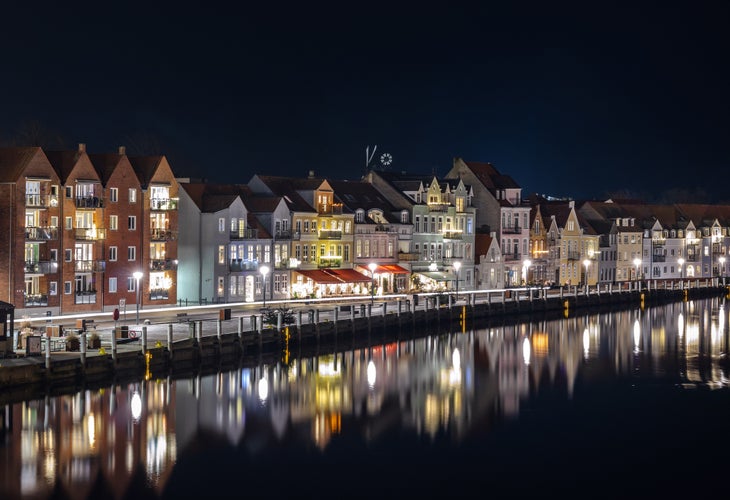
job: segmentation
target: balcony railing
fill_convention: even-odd
[[[150,198],[150,210],[155,211],[160,211],[177,210],[178,206],[178,198]]]
[[[169,290],[167,289],[152,289],[150,290],[150,294],[149,296],[150,300],[165,300],[169,299]]]
[[[319,239],[330,240],[338,240],[342,238],[342,231],[338,230],[319,230]]]
[[[75,204],[76,208],[81,209],[90,209],[103,208],[104,204],[102,198],[95,196],[87,196],[83,197],[75,197]]]
[[[58,262],[54,261],[26,261],[24,264],[24,269],[25,273],[30,274],[47,274],[56,273],[58,270]]]
[[[167,229],[153,228],[150,231],[150,239],[153,241],[170,241],[175,239],[175,233],[172,231]]]
[[[521,260],[521,254],[519,253],[507,253],[503,255],[505,261],[516,261]]]
[[[522,228],[518,225],[514,225],[512,226],[506,226],[502,228],[502,233],[505,234],[520,234],[522,230]]]
[[[150,259],[150,271],[164,271],[175,270],[177,269],[178,261],[175,259]]]
[[[58,197],[54,195],[30,194],[25,194],[25,203],[26,207],[31,208],[41,208],[56,207],[58,204]]]
[[[49,241],[58,239],[58,227],[25,227],[25,239],[33,241]]]
[[[256,239],[258,238],[258,229],[254,228],[248,227],[234,231],[230,231],[229,236],[231,240],[235,240]]]
[[[652,246],[656,248],[657,247],[661,247],[665,246],[666,242],[666,239],[664,238],[652,238]]]
[[[24,307],[43,306],[48,306],[48,296],[45,294],[27,294],[24,298]]]
[[[398,260],[404,262],[409,262],[418,261],[421,259],[421,255],[418,253],[411,253],[399,252],[398,255]]]
[[[665,262],[666,260],[666,256],[662,254],[653,254],[652,257],[653,262]]]
[[[74,263],[74,268],[75,272],[104,272],[105,270],[106,261],[100,260],[75,260]]]
[[[318,264],[318,268],[338,268],[342,266],[342,261],[340,258],[334,259],[335,258],[320,257]]]
[[[715,255],[724,255],[726,252],[725,246],[720,244],[713,244],[712,247],[712,253]]]
[[[428,207],[429,211],[434,212],[444,212],[448,211],[448,210],[451,205],[448,203],[428,203]]]
[[[565,258],[568,260],[581,260],[581,253],[578,251],[568,251],[566,252],[565,253]]]
[[[230,272],[258,271],[258,261],[245,260],[241,259],[231,259],[229,262],[229,268]]]
[[[90,241],[102,240],[106,238],[106,229],[98,228],[77,228],[75,231],[75,236],[76,240]]]
[[[96,294],[97,294],[96,290],[85,290],[81,291],[75,291],[74,302],[76,304],[96,304]]]
[[[444,231],[442,234],[444,239],[462,239],[462,235],[463,235],[462,231]]]
[[[319,204],[317,208],[319,215],[342,215],[342,205],[340,204],[329,205],[323,204]]]

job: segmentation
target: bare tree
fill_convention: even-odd
[[[135,134],[129,135],[123,137],[123,145],[126,147],[127,153],[133,156],[160,155],[164,154],[161,144],[157,136],[148,132],[136,132]]]
[[[60,134],[48,128],[37,120],[31,119],[20,124],[15,135],[3,141],[4,145],[9,146],[34,146],[41,147],[45,149],[65,149],[65,140]]]

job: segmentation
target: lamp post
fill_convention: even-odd
[[[267,307],[266,306],[266,277],[270,270],[268,266],[264,265],[265,266],[261,266],[259,270],[262,276],[263,280],[263,308]]]
[[[724,268],[725,258],[726,257],[723,256],[719,257],[720,268],[719,271],[719,276],[722,278],[723,282],[723,286],[724,284]]]
[[[368,264],[368,267],[371,273],[371,308],[375,300],[374,299],[375,283],[374,276],[374,272],[377,268],[377,264],[373,262],[372,262]]]
[[[139,318],[140,296],[140,280],[144,274],[140,271],[136,271],[132,274],[136,282],[136,324],[139,324]]]
[[[455,271],[456,279],[456,300],[458,300],[459,280],[459,273],[461,265],[461,261],[456,261],[453,263],[453,267]]]
[[[677,261],[678,263],[680,275],[680,280],[684,279],[683,278],[683,265],[685,261],[681,256]]]
[[[528,258],[523,261],[523,267],[524,281],[526,286],[528,284],[529,270],[530,265],[531,267],[531,262]]]
[[[586,258],[586,259],[583,260],[583,264],[585,268],[584,284],[586,288],[586,294],[588,290],[588,271],[590,264],[590,260]]]

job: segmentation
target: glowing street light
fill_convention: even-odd
[[[136,282],[136,324],[139,324],[139,318],[140,296],[140,281],[143,276],[143,273],[139,271],[136,271],[132,274]]]
[[[459,271],[461,266],[461,262],[460,261],[456,261],[453,263],[453,267],[455,271],[456,279],[456,300],[458,300],[459,280]]]
[[[262,276],[263,280],[263,306],[265,309],[266,305],[266,277],[270,270],[268,266],[264,265],[265,266],[261,266],[259,270]]]
[[[374,299],[375,283],[374,276],[374,272],[377,268],[377,264],[373,262],[372,262],[368,264],[368,267],[371,273],[371,308],[375,300]]]
[[[633,260],[633,263],[636,269],[636,280],[640,279],[639,278],[639,267],[641,264],[641,259],[639,259],[638,257]]]

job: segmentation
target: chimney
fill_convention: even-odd
[[[126,150],[125,146],[119,146],[118,149],[118,154],[121,156],[126,154]]]
[[[309,170],[308,178],[312,179],[313,177],[314,179],[314,170]]]
[[[491,238],[496,239],[496,232],[492,231],[489,234]]]
[[[86,152],[86,144],[84,143],[79,143],[78,146],[78,151],[79,153],[83,153]]]

